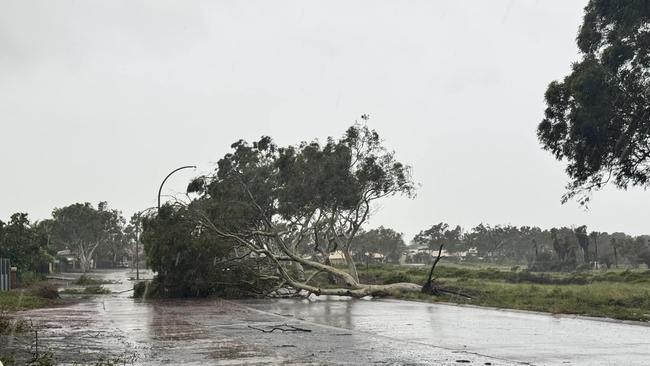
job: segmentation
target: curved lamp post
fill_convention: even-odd
[[[167,179],[173,174],[178,171],[183,169],[192,168],[196,169],[196,166],[191,166],[187,165],[189,166],[183,166],[176,169],[170,172],[165,178],[162,182],[159,189],[158,194],[158,210],[160,210],[161,204],[161,194],[163,186]]]

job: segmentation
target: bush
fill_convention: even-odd
[[[29,324],[23,319],[13,318],[1,313],[0,314],[0,335],[11,335],[17,333],[23,333],[29,330],[30,328]]]
[[[73,281],[73,284],[78,285],[84,286],[93,285],[98,285],[110,283],[110,281],[101,280],[95,279],[89,276],[85,275],[81,275],[77,280]]]
[[[89,295],[108,294],[112,292],[108,289],[101,286],[95,285],[94,286],[90,286],[86,287],[82,290],[69,288],[62,291],[63,293],[68,294],[78,294]]]
[[[25,271],[27,272],[19,272],[18,275],[18,280],[20,284],[20,286],[25,287],[29,287],[33,286],[39,282],[44,280],[44,276],[42,274],[33,272]]]
[[[407,274],[403,272],[397,272],[390,275],[386,278],[383,280],[384,284],[389,284],[406,282],[408,283],[413,282],[412,277]]]
[[[133,288],[133,297],[136,298],[141,298],[144,296],[146,288],[146,283],[143,281],[139,282],[134,283]]]
[[[57,286],[53,284],[49,283],[41,283],[31,288],[32,295],[47,299],[58,299],[60,298]]]

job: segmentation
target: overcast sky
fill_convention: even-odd
[[[544,111],[543,94],[548,83],[567,74],[571,63],[578,58],[575,38],[587,0],[524,1],[180,1],[64,1],[0,0],[0,218],[5,222],[13,211],[28,212],[34,220],[48,217],[52,209],[76,202],[105,200],[128,215],[155,204],[158,185],[167,173],[180,165],[195,164],[198,170],[180,172],[169,180],[164,193],[182,192],[192,176],[210,171],[232,142],[271,134],[280,145],[339,135],[363,113],[371,114],[370,126],[377,129],[400,160],[413,166],[414,178],[421,186],[415,199],[394,198],[384,202],[369,226],[385,225],[405,233],[406,239],[434,223],[443,221],[469,228],[480,223],[549,226],[588,225],[590,230],[650,233],[650,192],[608,189],[596,194],[588,212],[574,202],[559,204],[567,180],[563,164],[541,149],[534,133]]]

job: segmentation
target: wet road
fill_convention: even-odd
[[[128,271],[94,274],[122,283],[107,285],[115,294],[94,296],[70,306],[22,312],[22,316],[32,320],[39,329],[40,347],[50,349],[62,364],[84,363],[101,359],[115,360],[120,359],[138,365],[181,364],[199,365],[280,364],[367,364],[509,365],[525,362],[536,364],[633,365],[648,365],[650,361],[650,327],[546,316],[533,314],[398,301],[284,300],[229,301],[213,300],[185,300],[141,301],[132,299],[129,292],[116,293],[131,288]],[[250,327],[268,330],[285,323],[311,332],[265,332]]]
[[[650,326],[625,324],[617,322],[522,312],[439,304],[432,304],[391,300],[357,301],[314,301],[309,303],[286,300],[243,301],[247,306],[277,314],[289,315],[309,321],[429,345],[493,356],[498,358],[541,365],[650,365]]]

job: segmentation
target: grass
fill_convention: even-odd
[[[475,295],[472,299],[446,296],[443,300],[452,302],[494,307],[547,312],[555,314],[575,314],[602,317],[608,317],[624,320],[650,321],[650,290],[647,285],[637,284],[599,282],[581,285],[546,285],[470,280],[459,284],[458,281],[444,281],[442,284],[464,289]]]
[[[0,312],[12,312],[47,307],[58,304],[58,301],[54,299],[49,299],[31,294],[27,291],[14,291],[0,292]]]
[[[623,270],[574,272],[570,273],[563,272],[539,273],[502,268],[492,268],[483,266],[476,268],[454,265],[439,265],[434,272],[434,278],[440,286],[452,288],[471,295],[471,299],[458,296],[446,296],[433,297],[429,295],[416,293],[407,293],[400,296],[402,299],[434,302],[439,301],[503,308],[546,312],[556,314],[575,314],[599,317],[606,317],[624,320],[650,321],[650,270]],[[426,281],[429,268],[383,265],[375,265],[368,268],[359,267],[359,275],[362,283],[371,284],[383,284],[399,282],[410,282],[422,284]],[[317,282],[324,287],[328,287],[326,277],[319,277]]]

